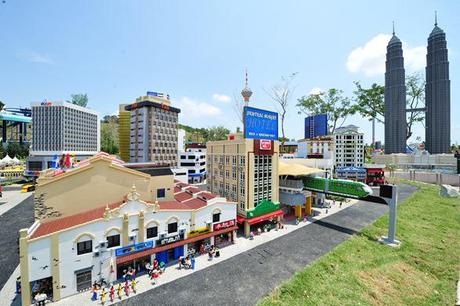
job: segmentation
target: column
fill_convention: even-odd
[[[301,218],[302,216],[302,206],[300,205],[296,205],[295,208],[295,215],[297,218]]]
[[[21,229],[19,232],[20,261],[21,286],[21,293],[22,305],[27,306],[31,305],[31,292],[29,278],[28,252],[28,244],[27,229]]]
[[[250,223],[249,225],[248,221],[244,221],[244,233],[245,237],[249,237],[250,233]]]
[[[309,216],[312,214],[312,196],[308,196],[307,198],[306,196],[305,209],[305,213],[308,217]]]
[[[122,246],[127,246],[129,243],[129,218],[127,213],[126,212],[123,216],[122,236]]]
[[[61,281],[60,280],[60,268],[59,245],[59,235],[58,233],[54,233],[51,237],[51,256],[52,260],[51,263],[51,267],[53,287],[53,300],[56,301],[60,300]]]
[[[138,225],[138,243],[144,242],[145,237],[144,236],[145,232],[144,225],[144,220],[145,220],[144,216],[144,212],[142,211],[139,212]]]

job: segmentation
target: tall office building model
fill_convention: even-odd
[[[387,47],[385,81],[385,94],[384,98],[385,108],[385,154],[398,153],[406,153],[406,97],[405,74],[402,44],[398,37],[394,33]]]
[[[178,116],[180,109],[170,106],[169,96],[161,93],[152,92],[148,92],[146,96],[142,96],[136,99],[135,103],[126,106],[125,109],[130,112],[130,162],[153,162],[162,165],[168,165],[172,167],[177,167],[178,161]]]
[[[121,159],[126,162],[130,162],[130,118],[131,120],[130,112],[125,110],[126,104],[119,104],[119,125],[118,129],[119,143],[119,154]]]
[[[76,160],[82,160],[94,155],[100,150],[100,126],[99,117],[96,111],[70,103],[64,102],[46,102],[31,103],[33,128],[32,145],[26,168],[29,172],[36,172],[50,168],[56,156],[64,154],[70,154],[75,155]]]
[[[426,143],[425,147],[428,152],[432,154],[450,153],[450,94],[449,66],[447,45],[445,32],[437,26],[437,22],[435,22],[435,26],[428,39],[425,94],[426,98]]]
[[[334,163],[336,167],[362,167],[364,163],[364,150],[363,133],[358,132],[358,127],[353,125],[348,125],[340,128],[336,128],[333,135],[334,139],[335,152],[334,157]]]

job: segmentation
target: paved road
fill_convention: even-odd
[[[363,202],[359,203],[312,224],[299,229],[289,234],[261,245],[221,263],[179,279],[118,303],[120,305],[253,305],[261,298],[268,294],[283,281],[293,276],[295,272],[300,270],[319,257],[330,251],[336,246],[387,212],[389,208],[385,205]],[[399,201],[403,201],[417,188],[403,184],[400,188]],[[222,253],[225,257],[225,248]]]
[[[17,246],[18,231],[22,228],[26,228],[32,225],[34,221],[33,204],[33,197],[31,193],[30,196],[26,199],[0,216],[0,245],[2,249],[0,257],[0,290],[1,290],[10,276],[19,264],[18,244]]]

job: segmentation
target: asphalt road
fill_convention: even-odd
[[[357,204],[284,236],[261,245],[223,262],[161,286],[118,303],[120,305],[253,305],[260,299],[268,294],[283,281],[293,276],[295,272],[300,270],[344,241],[381,216],[388,212],[388,206],[361,201]],[[402,201],[415,191],[416,187],[400,185],[399,201]],[[225,248],[221,252],[225,257]]]
[[[0,215],[0,246],[3,248],[0,256],[0,290],[1,290],[10,276],[19,264],[19,258],[17,240],[19,233],[18,233],[20,229],[29,227],[34,223],[33,198],[32,193],[31,196],[2,215]]]

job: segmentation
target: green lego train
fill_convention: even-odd
[[[309,176],[303,178],[304,188],[311,191],[315,191],[325,193],[347,197],[360,198],[364,198],[373,194],[372,189],[367,185],[363,183],[346,180],[334,179],[328,179],[320,177]]]

